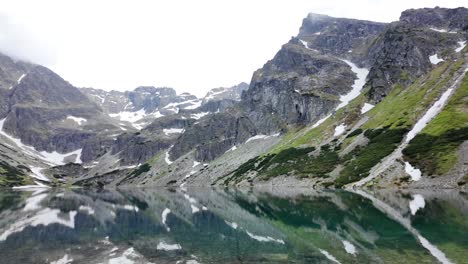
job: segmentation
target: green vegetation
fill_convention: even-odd
[[[343,167],[334,183],[337,188],[368,176],[370,169],[395,150],[401,142],[406,134],[416,121],[440,95],[464,61],[460,59],[453,63],[442,63],[428,74],[419,78],[406,87],[397,84],[385,98],[365,115],[370,118],[360,127],[341,140],[334,139],[318,151],[308,151],[309,148],[317,147],[332,135],[334,127],[343,122],[351,128],[362,116],[360,110],[366,99],[364,95],[357,97],[347,106],[339,110],[317,127],[311,128],[293,129],[284,136],[281,142],[264,155],[250,160],[234,172],[233,178],[224,180],[226,184],[232,179],[240,182],[246,173],[253,172],[256,177],[267,179],[281,175],[294,175],[302,178],[307,177],[327,177],[340,163]],[[464,78],[462,85],[443,110],[410,144],[404,151],[405,158],[413,164],[428,174],[448,172],[456,162],[456,150],[463,141],[467,140],[468,134],[468,116],[466,112],[468,108],[468,77]],[[363,132],[365,138],[369,139],[366,145],[357,146],[349,153],[341,157],[340,152],[354,142]]]
[[[127,180],[134,178],[142,174],[143,173],[148,172],[151,168],[151,166],[147,163],[144,164],[138,167],[131,172],[126,179]]]
[[[442,110],[410,143],[403,151],[405,158],[415,166],[421,169],[425,174],[432,175],[438,175],[445,174],[453,168],[457,161],[456,151],[461,144],[468,139],[468,76],[465,76],[460,86],[449,100],[447,104]]]
[[[11,187],[15,186],[24,185],[34,184],[31,178],[22,171],[15,167],[11,166],[7,163],[6,162],[0,161],[0,187]]]
[[[327,145],[321,147],[320,152],[313,156],[316,147],[300,148],[289,148],[281,151],[277,154],[270,154],[252,159],[240,166],[234,173],[232,179],[228,179],[224,182],[227,184],[233,179],[240,181],[245,174],[250,171],[255,171],[264,179],[275,177],[282,175],[295,175],[303,178],[310,177],[328,177],[328,173],[332,171],[336,165],[340,160],[337,152]]]
[[[335,186],[340,187],[348,183],[354,182],[368,176],[370,169],[381,161],[385,157],[392,153],[396,149],[403,138],[404,134],[408,132],[408,129],[391,129],[383,128],[385,129],[368,130],[363,134],[371,141],[364,147],[358,147],[346,156],[346,160],[351,160],[349,163],[345,164],[345,168],[341,171],[340,175],[335,182]]]

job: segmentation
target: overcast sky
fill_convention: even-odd
[[[68,1],[58,0],[2,0],[0,6],[0,51],[21,59],[26,59],[49,67],[75,86],[98,88],[108,90],[130,90],[142,85],[174,87],[178,92],[189,92],[200,96],[213,87],[231,86],[242,81],[249,82],[253,72],[274,56],[281,46],[297,34],[303,18],[310,12],[326,14],[333,16],[388,22],[398,20],[401,11],[410,8],[442,6],[447,7],[467,6],[467,0],[384,0],[357,0],[349,1],[327,0],[320,1],[310,0],[211,0],[124,1],[86,0]]]

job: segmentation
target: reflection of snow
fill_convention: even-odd
[[[89,206],[85,206],[81,205],[79,208],[79,211],[83,211],[87,213],[89,215],[94,215],[95,212],[93,208]]]
[[[168,244],[164,242],[159,242],[157,246],[157,250],[170,251],[176,250],[180,250],[181,248],[182,247],[178,244]]]
[[[328,252],[322,249],[319,249],[319,250],[325,257],[331,261],[336,263],[340,263],[337,259]]]
[[[20,232],[25,228],[29,226],[35,226],[42,225],[47,226],[51,224],[59,224],[70,227],[70,228],[74,228],[75,224],[75,217],[77,213],[76,211],[70,211],[68,214],[68,220],[60,217],[61,212],[59,209],[55,209],[45,208],[34,215],[28,218],[22,219],[13,223],[9,228],[9,229],[4,232],[0,235],[0,241],[6,240],[11,234],[15,233]]]
[[[67,264],[72,262],[74,260],[71,257],[69,258],[68,254],[65,254],[62,258],[55,261],[53,261],[49,264]]]
[[[346,252],[349,254],[355,255],[357,252],[357,251],[354,245],[349,242],[350,241],[344,240],[342,241]]]
[[[425,206],[425,201],[423,196],[419,194],[415,194],[417,195],[413,195],[413,200],[410,201],[409,205],[411,212],[412,216],[413,214],[414,216],[419,209],[423,209]]]
[[[162,217],[161,215],[163,225],[165,226],[167,231],[168,231],[169,233],[170,229],[166,222],[167,221],[167,217],[170,212],[171,214],[171,210],[167,208],[165,208],[162,213]]]
[[[26,200],[26,204],[24,208],[23,207],[23,211],[30,211],[42,208],[43,207],[39,204],[47,197],[47,194],[41,194],[33,196],[32,196],[27,199]]]
[[[236,229],[238,228],[238,224],[234,222],[230,222],[226,221],[224,222],[231,227],[231,228]]]
[[[261,236],[253,234],[248,231],[246,231],[247,235],[253,239],[262,242],[274,242],[282,244],[286,244],[285,243],[284,241],[280,239],[276,239],[269,236]]]
[[[417,230],[413,228],[409,219],[403,217],[400,213],[390,206],[366,192],[357,189],[352,191],[372,201],[374,207],[384,213],[392,219],[393,219],[399,223],[411,233],[415,237],[416,237],[423,247],[427,249],[432,256],[433,256],[439,261],[444,264],[453,264],[450,260],[446,258],[445,254],[439,250],[436,246],[432,245],[428,240],[421,236]]]

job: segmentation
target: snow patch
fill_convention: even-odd
[[[336,110],[337,110],[349,104],[350,101],[357,97],[360,93],[365,84],[367,76],[369,72],[369,70],[365,68],[359,68],[353,63],[347,60],[341,60],[343,61],[350,66],[352,71],[356,74],[357,78],[354,82],[352,86],[352,89],[348,94],[340,96],[340,99],[341,103],[337,106]]]
[[[32,172],[32,177],[42,181],[50,182],[50,181],[41,171],[44,169],[37,167],[32,167],[34,166],[30,167],[30,168]]]
[[[437,54],[433,54],[435,55],[431,55],[429,58],[430,62],[435,65],[439,63],[440,62],[444,61],[443,59],[439,58]]]
[[[87,119],[79,117],[77,117],[69,115],[69,116],[66,117],[66,119],[71,120],[75,122],[80,126],[84,123],[87,122]]]
[[[272,137],[276,137],[280,135],[279,133],[275,133],[277,134],[269,135],[265,135],[259,134],[261,135],[256,135],[248,139],[247,139],[245,143],[247,143],[254,140],[265,139],[271,138]]]
[[[423,118],[419,119],[412,129],[408,134],[406,138],[407,143],[411,141],[419,132],[423,130],[426,125],[439,113],[451,94],[453,90],[454,85],[458,84],[457,83],[456,81],[455,84],[450,88],[445,91],[442,95],[429,109],[422,117]]]
[[[334,137],[338,136],[344,133],[346,129],[346,125],[343,123],[341,124],[336,127],[335,128]]]
[[[376,106],[373,105],[368,103],[365,103],[361,109],[361,114],[363,114],[367,112]]]
[[[416,213],[419,209],[423,209],[425,206],[425,201],[423,196],[419,194],[415,194],[414,196],[413,194],[413,198],[409,203],[410,210],[412,215],[415,215]]]
[[[436,31],[437,32],[444,33],[457,34],[457,32],[453,31],[448,31],[445,29],[440,29],[431,27],[430,30]]]
[[[170,251],[183,249],[182,248],[179,244],[168,244],[164,242],[159,242],[157,246],[157,250]]]
[[[146,116],[146,111],[143,109],[140,110],[135,112],[125,111],[113,114],[109,114],[110,117],[115,118],[116,118],[121,121],[126,121],[132,123],[134,123],[140,120]]]
[[[308,43],[306,41],[299,39],[299,40],[303,45],[306,49],[317,52],[319,52],[315,49],[313,49],[308,47]]]
[[[163,129],[164,134],[168,136],[172,134],[179,134],[184,132],[184,129],[180,128],[170,128],[168,129]]]
[[[191,114],[191,116],[189,116],[193,119],[196,119],[197,120],[211,113],[207,112],[202,112],[200,113]]]
[[[18,84],[20,84],[22,80],[27,74],[22,74],[17,81]]]
[[[458,42],[459,46],[459,47],[455,49],[455,53],[456,51],[457,53],[462,51],[465,47],[466,45],[466,41],[460,41]]]
[[[325,117],[319,120],[315,123],[314,124],[312,127],[312,128],[316,128],[317,127],[327,120],[331,115],[330,113],[329,115],[328,115]]]
[[[415,181],[417,181],[421,179],[421,174],[422,174],[420,170],[413,167],[409,162],[405,162],[405,172],[409,175],[410,175],[412,180]]]
[[[6,137],[22,150],[23,150],[24,154],[28,155],[35,158],[42,160],[50,165],[65,165],[64,159],[72,155],[76,155],[74,162],[77,163],[82,163],[81,159],[81,155],[82,149],[75,150],[69,153],[62,154],[55,151],[53,152],[45,152],[47,151],[38,152],[34,147],[23,144],[20,139],[12,137],[5,132],[3,130],[4,123],[7,118],[0,120],[0,134]]]
[[[166,151],[165,156],[165,162],[169,165],[173,163],[170,159],[169,155],[169,151],[171,150],[173,146],[172,146]]]
[[[225,153],[229,152],[234,151],[237,149],[237,146],[234,146],[232,147],[225,152]]]

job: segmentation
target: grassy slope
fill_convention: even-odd
[[[437,116],[412,140],[407,148],[403,152],[407,160],[427,174],[434,175],[440,175],[448,172],[456,164],[457,160],[456,151],[462,142],[468,140],[468,76],[466,74],[459,87],[449,100],[447,104]]]
[[[404,135],[435,100],[439,97],[447,83],[462,64],[464,60],[460,59],[454,63],[449,61],[442,63],[429,73],[418,79],[407,88],[396,84],[389,95],[366,114],[370,118],[361,128],[370,141],[367,145],[356,149],[349,154],[339,159],[337,153],[352,142],[353,138],[347,139],[340,144],[334,139],[325,146],[326,151],[318,155],[311,155],[311,151],[303,153],[297,148],[312,147],[318,147],[331,139],[336,126],[344,122],[350,129],[361,117],[360,110],[365,101],[366,96],[362,95],[355,99],[346,107],[341,109],[319,126],[315,128],[292,129],[283,137],[282,141],[265,154],[249,161],[234,173],[235,182],[241,181],[249,171],[256,171],[263,179],[288,174],[304,177],[324,177],[339,164],[345,166],[336,182],[337,186],[358,180],[368,175],[369,170],[383,158],[391,153],[403,139]],[[459,118],[452,113],[447,117],[445,113],[438,117],[443,120]],[[426,130],[431,131],[442,130],[429,125]],[[458,109],[466,109],[466,105],[460,105]],[[315,170],[307,170],[311,168],[322,168]],[[229,178],[225,183],[231,182]],[[454,103],[452,98],[450,105]]]

